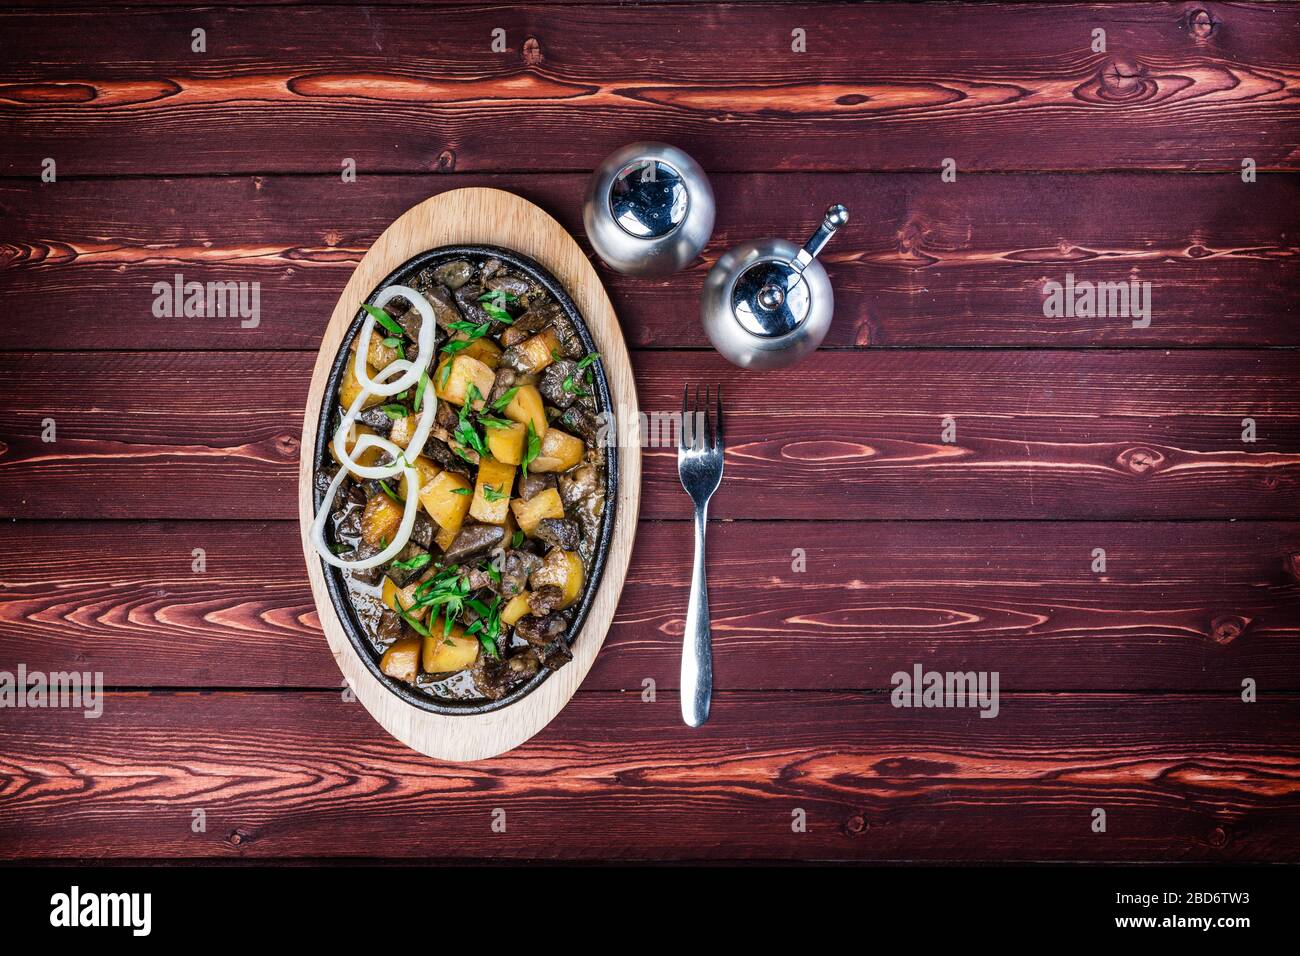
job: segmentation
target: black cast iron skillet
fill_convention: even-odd
[[[364,630],[349,599],[343,571],[322,561],[327,590],[353,648],[377,680],[402,700],[425,711],[447,715],[485,714],[512,705],[540,686],[552,673],[544,667],[532,678],[499,700],[440,698],[384,674],[379,667],[379,653]],[[559,283],[535,261],[516,252],[493,246],[445,246],[420,254],[390,273],[366,300],[371,303],[380,291],[393,284],[412,285],[417,272],[462,258],[478,262],[494,257],[539,284],[559,305],[573,325],[588,353],[598,351],[579,310]],[[587,574],[584,591],[567,635],[571,643],[581,631],[605,568],[615,518],[618,465],[617,442],[605,443],[605,508],[600,533]],[[338,422],[337,393],[351,345],[366,316],[358,306],[357,315],[346,334],[335,357],[325,389],[314,450],[315,476],[330,460],[329,443]],[[612,417],[613,409],[602,361],[589,366],[594,373],[596,411]],[[318,484],[314,497],[316,510],[322,507],[324,495]]]

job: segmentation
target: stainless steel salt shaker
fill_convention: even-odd
[[[732,363],[743,368],[770,369],[793,365],[815,350],[828,332],[833,313],[833,291],[823,265],[816,258],[834,233],[848,222],[848,210],[839,203],[828,208],[822,223],[802,248],[782,238],[741,243],[720,257],[705,279],[701,304],[701,320],[706,333],[716,349]]]
[[[621,148],[606,158],[592,175],[584,206],[584,227],[595,251],[611,268],[631,275],[656,276],[668,275],[689,265],[707,244],[715,222],[714,194],[702,167],[680,148],[657,142],[637,142]]]

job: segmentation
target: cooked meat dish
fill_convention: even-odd
[[[331,420],[330,462],[315,478],[322,497],[311,538],[323,560],[342,570],[350,603],[376,651],[381,672],[439,699],[500,700],[544,670],[553,671],[570,661],[571,626],[588,582],[605,512],[605,453],[600,436],[595,370],[600,356],[589,351],[564,309],[542,285],[493,258],[446,261],[408,276],[409,285],[389,285],[367,304],[341,376]]]

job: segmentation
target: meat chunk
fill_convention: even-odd
[[[573,659],[568,642],[563,636],[558,636],[537,650],[538,657],[541,665],[552,671],[557,670]]]
[[[564,602],[564,592],[560,587],[553,585],[547,585],[530,592],[528,599],[529,607],[532,615],[543,619]]]
[[[579,392],[585,391],[578,380],[577,364],[566,358],[552,363],[546,368],[538,385],[538,389],[545,400],[560,409],[567,409],[577,400]],[[564,385],[568,382],[568,388]]]
[[[505,537],[505,529],[498,525],[471,523],[463,526],[446,552],[444,558],[447,563],[460,564],[474,558],[482,556],[500,545]]]
[[[493,322],[491,318],[485,310],[479,300],[483,293],[483,286],[475,281],[466,284],[455,290],[453,297],[464,319],[477,325],[486,322]],[[494,326],[503,325],[494,321]]]
[[[422,508],[417,513],[410,538],[410,542],[418,545],[427,551],[432,549],[436,531],[432,521]]]
[[[574,325],[563,311],[556,305],[556,313],[552,321],[560,348],[561,354],[566,358],[575,360],[583,358],[587,351]]]
[[[435,267],[432,274],[435,281],[454,291],[460,288],[474,278],[475,270],[471,263],[465,260],[455,260]]]
[[[595,413],[583,404],[573,404],[565,410],[560,417],[561,424],[570,432],[579,435],[590,443],[599,440],[601,422]]]
[[[574,551],[577,547],[581,531],[578,523],[572,519],[544,518],[539,521],[534,535],[543,542],[547,544],[565,551]]]
[[[359,413],[355,420],[384,436],[388,436],[392,428],[393,420],[383,410],[381,406],[372,406]]]
[[[518,483],[519,497],[527,501],[545,489],[557,487],[556,476],[552,473],[530,473],[529,475],[520,477]]]
[[[421,574],[429,566],[430,562],[423,559],[428,557],[428,550],[408,540],[407,545],[403,548],[388,566],[387,573],[398,587],[404,587]]]
[[[494,382],[488,397],[489,403],[496,401],[516,385],[517,373],[508,367],[499,367],[495,372]]]
[[[501,273],[488,278],[484,283],[486,290],[493,292],[504,292],[518,299],[529,293],[531,288],[530,284],[526,279],[506,273]]]
[[[526,590],[528,577],[542,564],[542,559],[538,556],[526,551],[514,549],[506,552],[501,567],[500,593],[508,599]]]
[[[598,489],[598,471],[590,465],[581,465],[560,476],[558,480],[558,487],[561,499],[566,508],[574,507],[578,502],[592,494]]]
[[[551,612],[544,616],[526,615],[516,622],[515,629],[517,635],[535,647],[545,646],[564,633],[568,625],[567,619],[559,612]]]

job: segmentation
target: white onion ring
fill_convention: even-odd
[[[344,416],[331,444],[340,466],[313,521],[309,540],[324,562],[340,568],[362,570],[384,563],[399,554],[409,541],[418,512],[418,473],[404,456],[409,452],[414,459],[422,452],[436,416],[437,397],[431,394],[431,384],[426,386],[420,419],[406,449],[378,435],[360,435],[349,452],[346,446],[347,438],[364,403],[374,394],[392,396],[418,383],[432,359],[435,325],[435,318],[427,300],[415,290],[402,286],[391,286],[381,292],[377,300],[379,308],[396,297],[406,298],[419,312],[422,320],[417,339],[420,357],[418,363],[403,359],[392,361],[372,379],[368,376],[366,356],[361,344],[368,345],[375,321],[369,312],[359,334],[354,369],[362,390]],[[343,480],[351,473],[362,478],[383,479],[400,473],[407,479],[408,496],[404,504],[402,520],[393,541],[384,550],[367,558],[347,562],[331,551],[325,540],[324,529],[333,503]],[[393,460],[389,465],[363,466],[354,457],[373,447],[378,447]],[[401,372],[395,381],[386,381]]]
[[[354,364],[355,375],[363,389],[375,394],[391,396],[417,384],[421,373],[427,366],[433,350],[435,327],[435,320],[432,308],[422,295],[409,287],[394,285],[383,290],[376,300],[376,307],[381,308],[394,298],[404,298],[420,313],[422,321],[417,339],[421,364],[406,362],[403,375],[395,381],[382,385],[369,377],[366,357],[375,322],[374,317],[368,311],[359,335]],[[396,361],[385,367],[385,371],[396,365]]]

